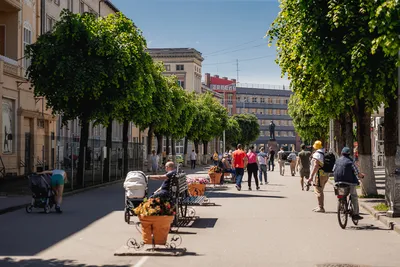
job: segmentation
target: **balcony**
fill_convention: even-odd
[[[3,74],[9,76],[22,77],[22,70],[21,66],[19,66],[18,62],[14,60],[1,55],[0,56],[0,83],[3,82]]]
[[[21,5],[19,0],[3,0],[1,1],[0,2],[0,12],[16,12],[21,10]]]

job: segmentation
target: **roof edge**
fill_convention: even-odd
[[[104,3],[108,6],[115,12],[117,13],[121,11],[109,0],[105,0]]]

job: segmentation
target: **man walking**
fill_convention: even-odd
[[[314,192],[317,198],[318,203],[318,207],[313,209],[314,212],[325,213],[324,204],[324,188],[328,180],[328,175],[322,169],[324,162],[325,149],[323,147],[321,141],[317,140],[312,147],[317,151],[312,155],[311,166],[311,175],[307,182],[309,185],[314,179]]]
[[[359,215],[358,196],[356,186],[360,184],[358,178],[363,179],[365,174],[360,173],[354,161],[350,157],[350,148],[344,147],[341,152],[342,156],[336,161],[333,169],[334,173],[334,177],[335,183],[346,184],[350,186],[351,199],[353,206],[353,217],[352,215],[353,220],[360,220],[364,218]]]
[[[241,143],[237,145],[237,150],[232,153],[233,160],[232,164],[235,169],[236,177],[236,187],[239,192],[241,189],[241,184],[244,173],[244,169],[247,165],[248,160],[247,155],[244,151],[243,151]]]
[[[191,154],[190,155],[191,165],[191,169],[195,169],[196,165],[197,155],[195,151],[196,150],[192,150]]]
[[[311,152],[305,150],[305,144],[301,144],[301,152],[299,153],[297,162],[296,167],[297,171],[300,173],[300,181],[302,190],[304,191],[304,179],[308,179],[310,175],[310,164]],[[307,182],[306,187],[307,192],[309,189],[309,185]]]
[[[275,151],[274,151],[271,146],[269,149],[269,154],[268,167],[268,171],[273,171],[274,171],[275,164],[274,166]],[[272,166],[272,170],[271,170],[271,166]]]
[[[257,156],[258,157],[259,169],[259,177],[260,185],[263,185],[262,178],[264,173],[264,177],[265,183],[266,185],[268,183],[267,178],[267,165],[266,163],[268,159],[268,157],[266,153],[264,153],[264,147],[262,147],[261,146],[260,151]]]
[[[280,171],[280,175],[284,177],[285,167],[284,150],[282,146],[280,149],[280,150],[277,155],[278,157],[278,162]]]

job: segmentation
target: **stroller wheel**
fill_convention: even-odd
[[[51,206],[47,205],[44,207],[44,211],[47,215],[49,213],[51,208],[49,207]]]
[[[126,223],[130,224],[130,215],[129,210],[128,212],[126,209],[124,218]]]
[[[26,206],[26,211],[27,213],[31,213],[33,209],[32,205],[30,204]]]

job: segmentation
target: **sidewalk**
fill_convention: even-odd
[[[374,169],[378,194],[383,196],[383,198],[359,198],[359,205],[376,219],[383,223],[390,229],[395,231],[400,234],[400,218],[391,218],[387,216],[385,212],[375,210],[375,206],[382,203],[385,203],[384,195],[385,195],[385,168],[380,168],[378,169]],[[361,195],[361,188],[357,189],[359,195]],[[333,181],[329,180],[332,185],[333,185]]]
[[[31,202],[31,197],[30,193],[20,194],[8,194],[0,192],[0,215],[6,213],[14,211],[23,208]],[[83,192],[89,190],[101,187],[107,186],[124,181],[123,179],[113,181],[86,187],[68,192],[64,192],[64,197]],[[188,167],[183,167],[183,170],[189,175],[194,175],[195,173],[200,174],[207,174],[206,168],[210,167],[209,166],[199,166],[193,170]],[[146,174],[149,175],[152,173],[145,171]]]

